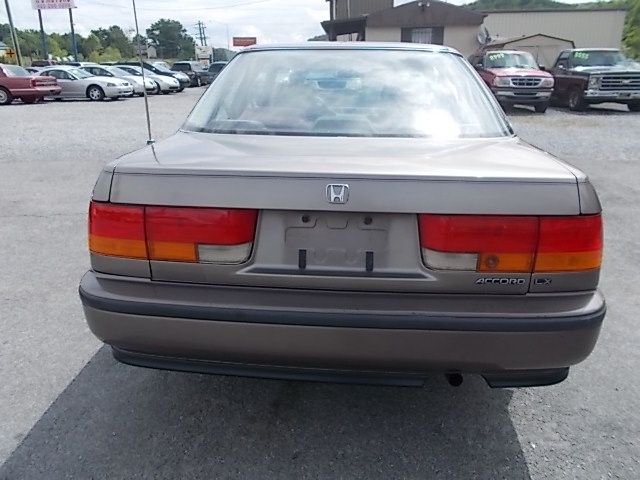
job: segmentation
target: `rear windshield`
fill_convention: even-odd
[[[486,89],[463,59],[457,55],[439,52],[398,50],[319,50],[283,50],[248,52],[237,56],[222,72],[197,105],[185,125],[186,130],[215,133],[245,133],[271,135],[421,137],[489,137],[510,135],[511,131]]]
[[[188,64],[179,64],[177,63],[173,65],[172,70],[177,71],[191,71],[191,66]]]
[[[11,65],[4,65],[2,68],[7,76],[30,76],[33,75],[23,68],[19,66]]]

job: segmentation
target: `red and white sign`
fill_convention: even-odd
[[[254,45],[258,42],[256,37],[233,37],[233,46],[240,47],[245,47],[249,46]]]
[[[67,9],[76,8],[75,0],[31,0],[33,8],[37,10],[56,9]]]

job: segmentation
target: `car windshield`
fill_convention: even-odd
[[[490,52],[486,55],[485,64],[487,68],[530,68],[537,69],[539,68],[535,59],[529,52]]]
[[[577,51],[573,53],[572,64],[576,67],[612,66],[634,62],[625,56],[625,55],[618,51],[594,50],[596,51]]]
[[[181,63],[177,63],[172,66],[173,71],[190,71],[191,69],[190,65],[189,64]]]
[[[122,65],[124,66],[119,66],[117,67],[123,70],[129,74],[136,76],[142,76],[142,74],[140,70],[140,67],[130,66],[126,66]]]
[[[76,69],[72,69],[68,70],[68,72],[77,78],[80,79],[88,78],[93,76],[95,76],[90,73],[84,70],[79,68],[74,68]]]
[[[169,72],[173,72],[172,71],[169,66],[166,62],[154,62],[153,65],[156,68],[161,71]]]
[[[133,75],[131,73],[120,68],[112,66],[105,66],[104,68],[113,75],[117,77],[129,76]]]
[[[503,136],[511,133],[510,128],[484,88],[462,58],[454,54],[414,50],[313,50],[305,49],[250,52],[238,55],[222,72],[197,105],[184,126],[186,130],[217,133],[244,133],[270,135],[421,137],[482,137]]]
[[[3,68],[7,76],[20,77],[26,76],[30,76],[31,75],[28,71],[23,68],[19,66],[11,65],[5,65],[1,68]]]

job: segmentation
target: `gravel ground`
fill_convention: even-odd
[[[606,259],[601,283],[609,303],[609,311],[597,350],[560,385],[540,389],[491,390],[478,378],[469,377],[459,389],[448,387],[440,376],[432,376],[424,389],[332,385],[205,376],[138,369],[117,364],[86,328],[76,291],[78,280],[88,266],[85,243],[86,208],[91,189],[102,163],[145,144],[145,128],[142,99],[103,103],[71,102],[13,106],[0,109],[0,123],[3,127],[0,154],[0,234],[4,255],[0,285],[0,453],[0,479],[125,478],[474,478],[487,479],[640,478],[640,388],[637,313],[640,298],[636,270],[640,262],[637,240],[640,235],[636,205],[640,198],[638,154],[640,115],[604,108],[580,114],[552,109],[540,116],[519,109],[510,115],[521,137],[567,160],[589,173],[601,196],[606,216]],[[160,139],[175,131],[202,91],[194,88],[177,95],[150,98],[155,136]]]

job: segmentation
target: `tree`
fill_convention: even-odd
[[[628,54],[634,58],[640,59],[640,0],[630,0],[626,3],[628,8],[623,36],[623,40]]]
[[[168,19],[160,19],[154,23],[146,31],[148,37],[151,42],[157,49],[160,57],[179,58],[183,59],[195,57],[195,42],[193,38],[187,34],[186,30],[180,22]]]
[[[108,47],[112,47],[118,50],[122,56],[129,58],[133,56],[134,52],[133,45],[120,26],[113,25],[107,29],[101,28],[96,30],[92,30],[91,34],[98,38],[102,47],[106,49]]]
[[[95,34],[91,33],[83,42],[81,51],[85,58],[90,58],[93,53],[99,54],[102,50],[102,44],[99,38]]]

